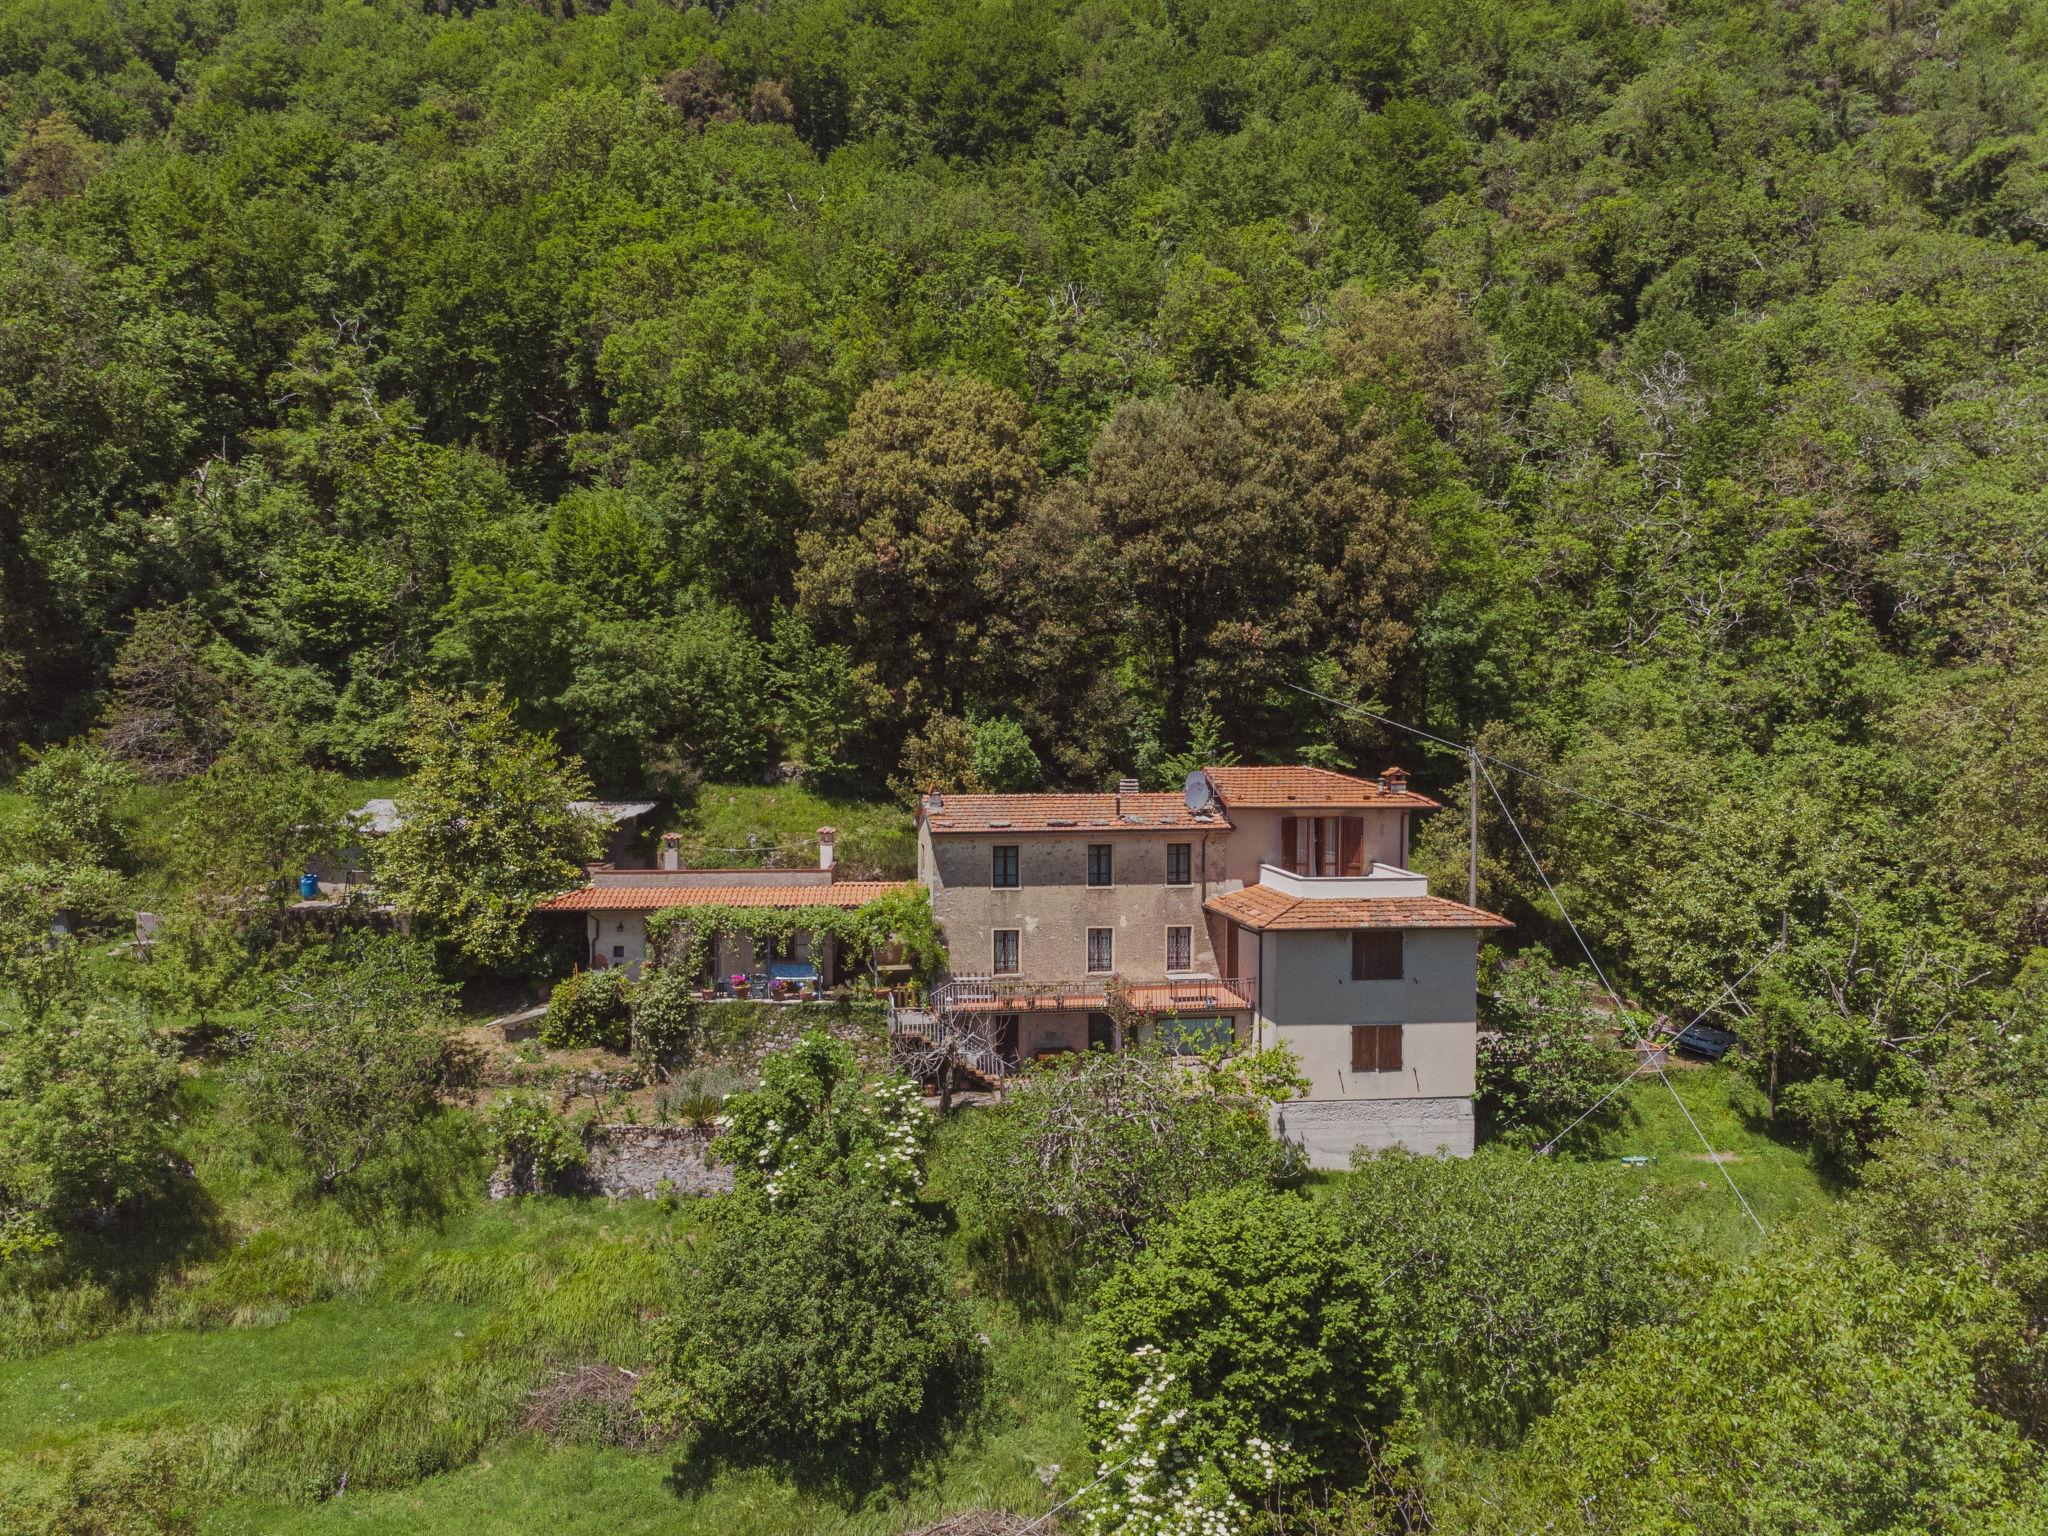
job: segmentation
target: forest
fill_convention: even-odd
[[[0,1524],[47,1533],[316,1530],[351,1486],[392,1530],[570,1515],[610,1487],[621,1528],[891,1531],[980,1506],[1036,1515],[1108,1477],[1084,1530],[2009,1532],[2048,1521],[2048,1095],[2048,9],[2020,0],[531,0],[0,0],[0,1451]],[[1461,1170],[1399,1163],[1308,1182],[1235,1138],[1263,1090],[1223,1069],[1177,1145],[1208,1173],[1191,1183],[1096,1128],[1133,1173],[1114,1232],[1046,1256],[1052,1196],[996,1192],[1065,1089],[932,1127],[903,1105],[849,1144],[759,1143],[789,1178],[726,1216],[479,1198],[485,1161],[574,1161],[527,1098],[488,1111],[434,1043],[545,971],[517,922],[533,893],[486,861],[431,945],[300,943],[278,927],[276,882],[348,805],[440,773],[451,740],[542,799],[645,792],[711,863],[766,857],[832,819],[863,874],[902,877],[918,790],[1165,787],[1205,762],[1404,765],[1447,809],[1423,823],[1415,865],[1463,896],[1469,744],[1478,752],[1479,902],[1518,925],[1484,969],[1492,1146]],[[931,1325],[873,1371],[780,1407],[747,1401],[747,1374],[825,1370],[833,1352],[721,1365],[702,1321],[653,1320],[675,1251],[695,1252],[727,1333],[765,1332],[794,1296],[897,1297]],[[1132,1340],[1229,1334],[1242,1318],[1186,1316],[1181,1280],[1207,1262],[1305,1330],[1207,1407],[1133,1368]],[[57,1379],[297,1328],[301,1342],[245,1361],[261,1412],[195,1364],[209,1398],[53,1431],[37,1417]],[[1544,1021],[1715,1017],[1741,1038],[1740,1063],[1635,1085],[1553,1157],[1537,1156],[1619,1072]],[[729,1089],[758,1111],[896,1090],[815,1044]],[[630,1417],[615,1392],[522,1418],[539,1372],[594,1363],[654,1377]],[[351,1108],[248,1061],[328,1050],[376,1091]],[[666,1483],[633,1468],[720,1415],[734,1461]],[[854,1197],[850,1158],[898,1156],[925,1231]],[[808,1434],[836,1412],[839,1462],[761,1472],[746,1443]],[[1701,1171],[1684,1110],[1730,1153],[1767,1236]],[[880,1422],[931,1452],[848,1494]],[[1186,1487],[1113,1480],[1156,1434],[1192,1467]],[[106,955],[139,905],[164,914],[153,967]],[[1508,1275],[1544,1308],[1503,1325],[1482,1275]],[[1357,1431],[1343,1447],[1286,1429],[1309,1406]],[[1134,1066],[1089,1102],[1129,1105],[1161,1090]],[[1662,1161],[1632,1186],[1611,1165],[1646,1148]]]

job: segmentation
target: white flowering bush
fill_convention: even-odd
[[[1091,1498],[1095,1530],[1127,1536],[1239,1530],[1253,1510],[1305,1485],[1348,1481],[1359,1472],[1358,1439],[1391,1429],[1408,1411],[1408,1393],[1377,1274],[1350,1251],[1329,1212],[1301,1197],[1243,1188],[1195,1198],[1158,1230],[1149,1248],[1110,1274],[1083,1335],[1077,1372],[1102,1484]]]
[[[870,1190],[897,1207],[908,1206],[922,1186],[934,1121],[916,1084],[896,1074],[867,1074],[852,1050],[820,1030],[764,1061],[761,1086],[726,1103],[728,1128],[714,1150],[734,1167],[736,1186],[764,1197],[771,1205],[789,1205],[822,1180]]]
[[[1233,1536],[1244,1529],[1253,1512],[1244,1489],[1277,1490],[1285,1448],[1253,1434],[1242,1446],[1221,1452],[1221,1464],[1193,1450],[1180,1431],[1190,1414],[1183,1380],[1165,1366],[1163,1353],[1154,1345],[1141,1345],[1131,1353],[1134,1364],[1146,1372],[1129,1401],[1097,1400],[1096,1413],[1115,1421],[1094,1447],[1098,1465],[1105,1470],[1083,1504],[1084,1528],[1098,1536]]]

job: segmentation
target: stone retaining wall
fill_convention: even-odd
[[[701,1195],[728,1191],[734,1186],[731,1168],[712,1162],[707,1152],[713,1133],[686,1126],[614,1126],[594,1127],[588,1140],[592,1192],[610,1196],[652,1197],[667,1189],[676,1195]]]
[[[707,1150],[715,1132],[680,1126],[592,1126],[587,1135],[588,1170],[582,1186],[583,1193],[619,1198],[650,1198],[666,1193],[682,1196],[710,1195],[731,1190],[734,1182],[731,1168],[712,1161]],[[502,1169],[493,1175],[489,1188],[491,1199],[503,1199],[517,1193]]]

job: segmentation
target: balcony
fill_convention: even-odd
[[[1314,899],[1366,899],[1428,896],[1428,877],[1391,865],[1375,862],[1365,874],[1345,876],[1303,876],[1274,864],[1261,864],[1256,882],[1292,897]]]
[[[1007,1013],[1098,1011],[1106,1007],[1110,977],[1049,981],[987,975],[956,976],[940,987],[932,1002],[936,1012]],[[1243,983],[1238,980],[1186,975],[1159,982],[1124,983],[1130,1003],[1144,1014],[1191,1013],[1244,1010],[1250,1006]]]

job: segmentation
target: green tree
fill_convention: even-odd
[[[1480,979],[1482,1035],[1477,1066],[1478,1108],[1492,1134],[1527,1143],[1561,1132],[1627,1073],[1629,1061],[1616,1036],[1616,1029],[1637,1027],[1593,1005],[1602,995],[1592,975],[1555,965],[1547,949],[1538,943],[1511,957],[1489,957]]]
[[[972,1324],[945,1270],[939,1246],[916,1219],[865,1190],[828,1182],[810,1186],[803,1198],[785,1206],[743,1200],[724,1205],[688,1268],[689,1305],[675,1308],[658,1332],[655,1364],[643,1381],[637,1400],[655,1421],[694,1433],[698,1449],[772,1463],[863,1487],[925,1451],[945,1424],[976,1401],[984,1371]]]
[[[98,1215],[115,1212],[153,1195],[171,1173],[167,1148],[177,1066],[144,1020],[132,1011],[94,1000],[10,1021],[0,1028],[0,1260],[38,1250]]]
[[[430,955],[418,945],[398,938],[366,938],[345,944],[331,954],[316,954],[277,981],[271,1006],[259,1020],[235,1068],[249,1119],[290,1147],[324,1195],[375,1156],[398,1145],[435,1104],[447,1050],[451,1008],[447,990],[434,973]]]
[[[1386,1434],[1407,1410],[1407,1388],[1378,1274],[1347,1248],[1329,1211],[1296,1196],[1241,1190],[1198,1196],[1160,1227],[1148,1249],[1115,1271],[1088,1321],[1076,1364],[1082,1408],[1106,1482],[1093,1499],[1099,1528],[1145,1530],[1148,1509],[1179,1511],[1188,1528],[1242,1525],[1274,1492],[1352,1476],[1361,1445]]]
[[[1984,1302],[1980,1292],[1947,1276],[1904,1270],[1878,1254],[1820,1246],[1771,1253],[1755,1267],[1704,1290],[1684,1320],[1634,1332],[1569,1391],[1526,1441],[1498,1513],[1474,1511],[1478,1529],[1520,1529],[1531,1515],[1574,1531],[1621,1533],[1670,1528],[1677,1509],[1687,1529],[1710,1532],[1817,1527],[1848,1533],[2017,1530],[2040,1485],[2042,1455],[2011,1424],[1978,1406],[1964,1322]]]
[[[1358,1157],[1339,1206],[1348,1239],[1382,1276],[1403,1358],[1425,1412],[1456,1434],[1496,1445],[1514,1442],[1583,1368],[1606,1353],[1629,1329],[1656,1321],[1685,1282],[1676,1250],[1641,1197],[1618,1184],[1602,1168],[1488,1148],[1471,1159],[1419,1158],[1402,1152]]]
[[[1143,1248],[1159,1222],[1198,1193],[1286,1182],[1301,1171],[1291,1148],[1268,1133],[1263,1083],[1228,1073],[1196,1076],[1156,1047],[1130,1043],[1124,1050],[1089,1054],[1036,1067],[1012,1082],[1000,1106],[977,1111],[952,1162],[950,1189],[962,1226],[985,1260],[1002,1269],[1030,1268],[1041,1283],[1064,1284],[1072,1267],[1094,1272]]]
[[[773,1053],[763,1062],[759,1086],[726,1101],[726,1129],[715,1145],[716,1154],[734,1167],[737,1188],[779,1207],[794,1205],[821,1183],[859,1189],[899,1208],[914,1200],[922,1184],[933,1123],[916,1085],[900,1075],[865,1071],[851,1049],[824,1031],[812,1031],[787,1050]]]
[[[29,802],[22,840],[29,858],[60,863],[83,863],[107,867],[118,864],[129,840],[121,819],[122,804],[136,782],[128,768],[94,745],[79,743],[37,752],[15,786]]]
[[[798,538],[797,594],[800,610],[815,629],[846,635],[890,691],[900,721],[911,722],[937,710],[961,717],[979,689],[977,662],[989,615],[1001,599],[990,583],[991,557],[1037,493],[1041,480],[1039,436],[1016,397],[973,379],[940,376],[916,376],[873,386],[855,408],[846,431],[802,480],[814,521]]]
[[[395,799],[401,825],[382,839],[376,851],[376,877],[395,902],[478,963],[505,966],[528,954],[533,903],[572,884],[603,844],[603,828],[570,804],[592,793],[578,761],[558,755],[552,737],[521,731],[496,689],[479,698],[438,695],[422,689],[414,695],[404,754],[413,771]]]
[[[1027,734],[1015,719],[1003,715],[971,722],[973,738],[972,754],[973,776],[990,791],[1008,793],[1029,791],[1038,787],[1042,778],[1042,766]]]

